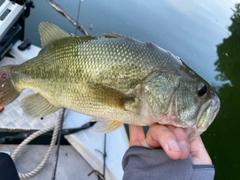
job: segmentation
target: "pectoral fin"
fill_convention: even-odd
[[[123,124],[122,122],[118,121],[114,120],[116,121],[101,122],[97,122],[94,126],[92,130],[91,128],[91,132],[96,133],[108,133],[117,129],[121,127]]]
[[[59,107],[56,107],[49,103],[44,97],[37,93],[36,94],[32,94],[28,96],[21,100],[21,106],[24,112],[29,115],[33,117],[42,117],[49,114],[54,112],[60,109]]]
[[[92,96],[95,100],[95,101],[99,102],[104,105],[107,106],[118,108],[120,108],[125,111],[130,111],[135,112],[138,110],[139,104],[139,100],[136,98],[126,94],[122,92],[107,86],[101,84],[95,83],[88,83],[89,90],[88,92],[92,94]]]

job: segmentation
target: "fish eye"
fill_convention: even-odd
[[[204,98],[206,95],[208,91],[208,90],[207,86],[203,83],[199,83],[198,86],[198,95],[200,98]]]

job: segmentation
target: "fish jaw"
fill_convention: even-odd
[[[190,141],[202,133],[207,130],[207,129],[213,121],[218,113],[218,112],[220,108],[220,101],[218,97],[215,93],[211,92],[211,94],[212,98],[202,106],[199,112],[196,123],[193,127],[189,128],[186,128],[186,132],[188,136]]]

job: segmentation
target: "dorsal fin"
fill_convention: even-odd
[[[124,35],[120,34],[114,32],[110,34],[102,34],[107,38],[113,38],[124,37],[122,36]]]
[[[54,24],[46,22],[42,22],[41,24],[40,22],[39,29],[40,36],[42,47],[46,46],[46,45],[55,40],[60,39],[66,37],[70,37],[70,35],[68,33],[61,29],[57,26]]]

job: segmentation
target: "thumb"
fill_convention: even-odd
[[[194,139],[194,140],[190,142],[190,152],[192,155],[192,164],[212,164],[211,158],[210,157],[204,145],[200,136],[199,136]]]

